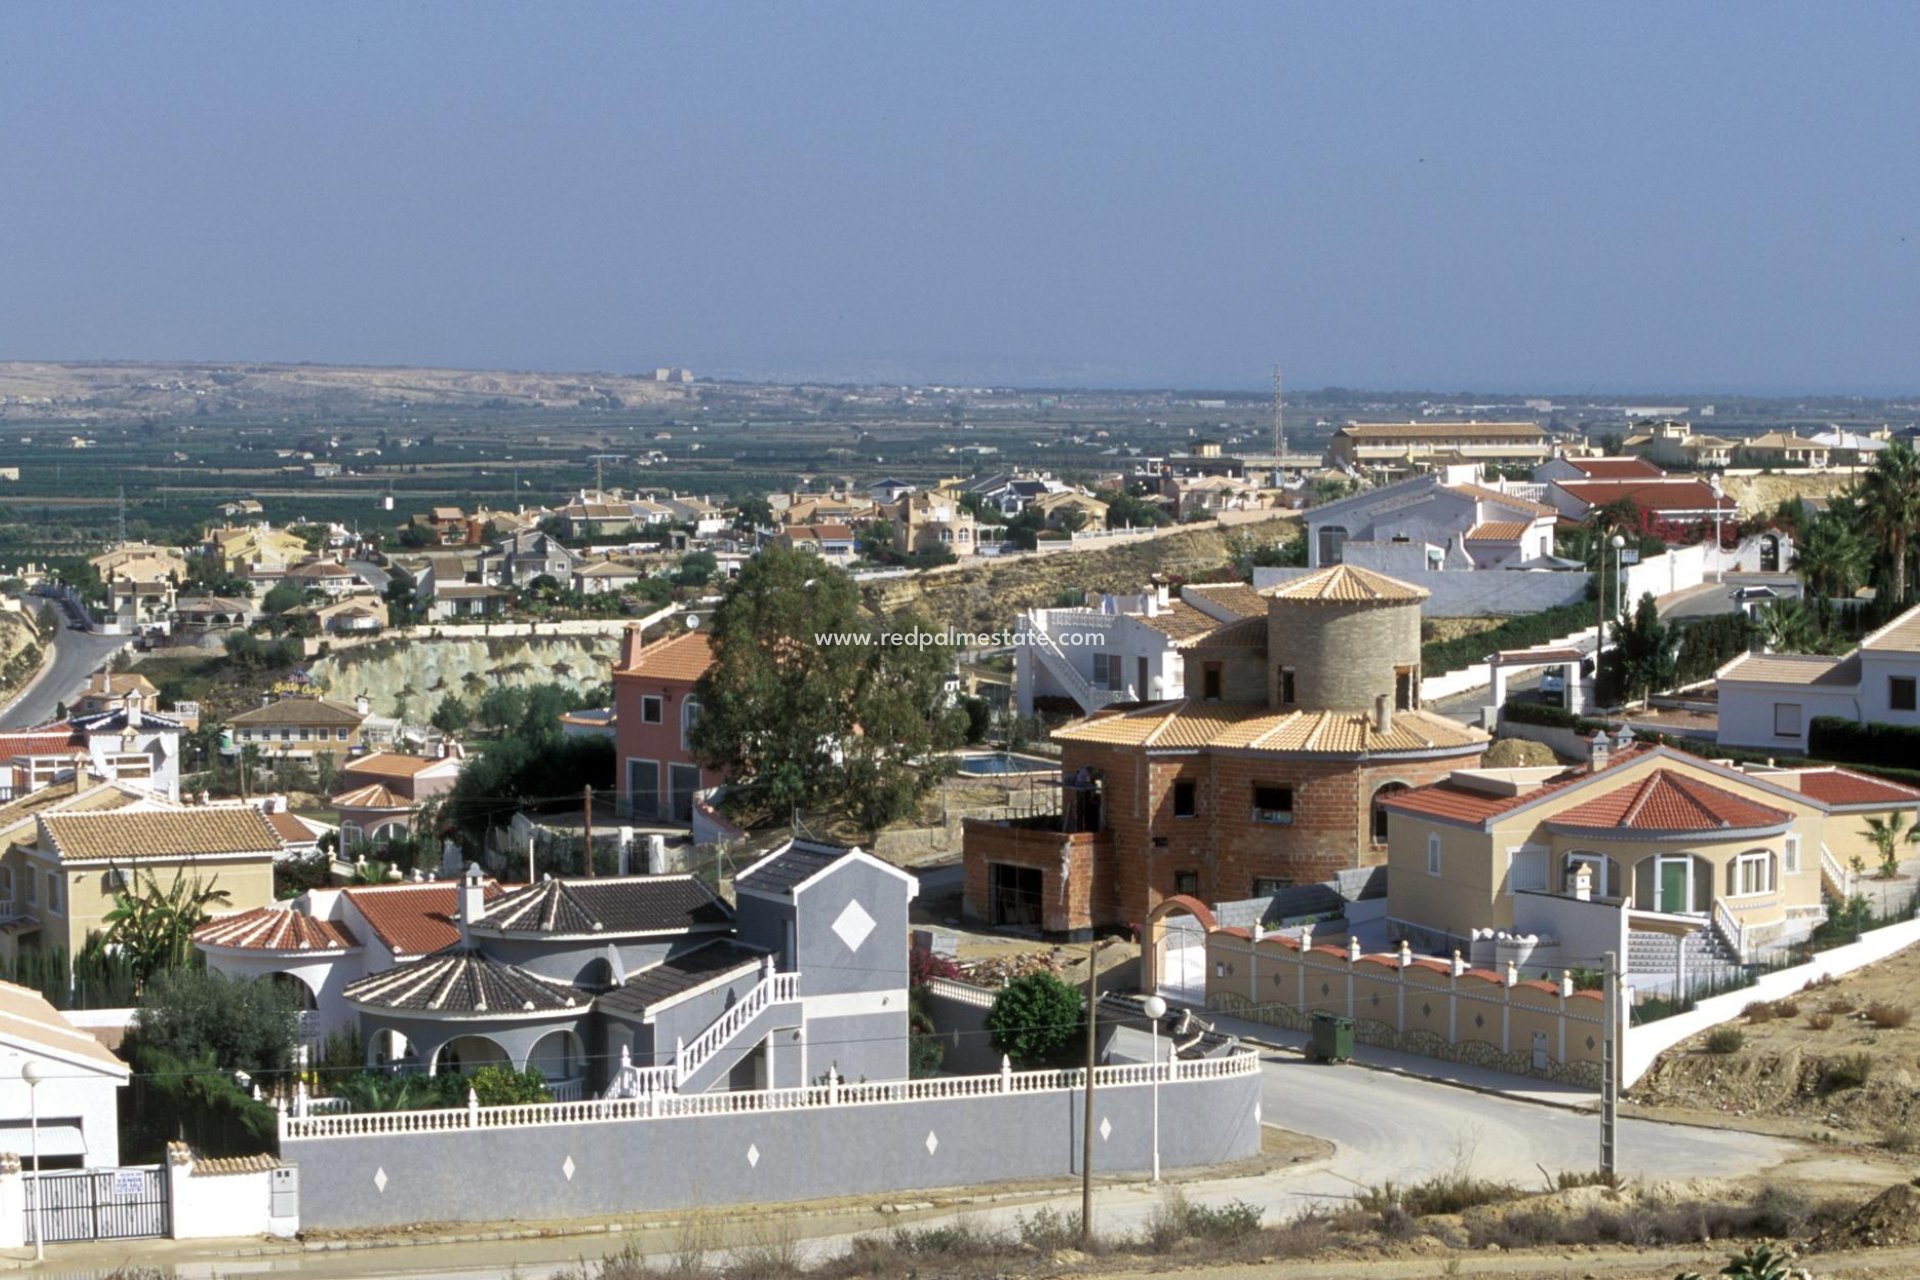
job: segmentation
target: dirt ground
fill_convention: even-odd
[[[1708,1052],[1706,1032],[1667,1052],[1627,1095],[1636,1111],[1653,1118],[1675,1118],[1852,1144],[1876,1144],[1901,1155],[1920,1149],[1920,1025],[1877,1025],[1901,1021],[1920,1000],[1920,949],[1910,949],[1825,986],[1813,987],[1726,1025],[1739,1030],[1743,1042],[1730,1053]],[[1853,1084],[1859,1061],[1866,1066],[1865,1083]]]

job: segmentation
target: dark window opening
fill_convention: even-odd
[[[1199,894],[1199,874],[1194,871],[1175,872],[1174,885],[1176,894],[1192,896]]]
[[[1219,700],[1222,696],[1222,668],[1218,662],[1209,662],[1203,666],[1203,699],[1208,700]]]
[[[1176,781],[1173,788],[1174,817],[1179,818],[1193,818],[1197,811],[1197,784],[1192,781]]]
[[[1266,877],[1254,877],[1250,897],[1272,897],[1292,886],[1292,881],[1284,878]]]
[[[1410,667],[1398,667],[1395,674],[1395,705],[1397,710],[1408,711],[1415,709],[1417,698],[1417,683],[1415,669]]]
[[[1292,823],[1293,793],[1290,787],[1265,785],[1256,785],[1253,789],[1253,821],[1280,824]]]
[[[1280,672],[1280,702],[1282,706],[1293,706],[1296,700],[1295,685],[1295,671],[1290,668],[1282,668]]]
[[[1914,677],[1890,676],[1890,708],[1895,711],[1914,711],[1920,703],[1920,686]]]

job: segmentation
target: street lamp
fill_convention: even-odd
[[[1609,540],[1615,551],[1616,565],[1616,605],[1615,615],[1618,620],[1624,613],[1624,585],[1622,569],[1622,552],[1626,542],[1623,535],[1617,533]]]
[[[45,1261],[42,1211],[44,1189],[39,1179],[40,1170],[37,1139],[37,1086],[46,1076],[46,1070],[38,1059],[30,1057],[22,1064],[21,1073],[30,1090],[30,1145],[33,1175],[33,1228],[36,1262]]]
[[[1160,1022],[1167,1010],[1167,1002],[1157,995],[1151,995],[1142,1000],[1142,1010],[1151,1021],[1152,1031],[1152,1052],[1151,1059],[1153,1064],[1152,1087],[1152,1179],[1156,1184],[1160,1181],[1159,1098],[1160,1064],[1158,1049],[1158,1033]]]

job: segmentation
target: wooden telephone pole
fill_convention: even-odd
[[[1087,1026],[1084,1099],[1082,1164],[1083,1171],[1081,1237],[1083,1247],[1090,1247],[1093,1240],[1093,1205],[1092,1166],[1094,1151],[1094,1076],[1096,1065],[1097,980],[1098,942],[1089,945],[1088,957],[1089,969],[1087,984]]]
[[[584,859],[584,875],[589,878],[594,877],[593,822],[592,808],[593,800],[593,788],[587,784],[583,789],[583,815],[585,852]]]

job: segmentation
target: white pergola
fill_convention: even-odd
[[[1515,673],[1539,667],[1560,667],[1564,669],[1566,709],[1577,716],[1584,710],[1585,704],[1581,676],[1581,664],[1586,655],[1571,647],[1555,647],[1495,652],[1488,659],[1492,690],[1491,706],[1498,707],[1505,705],[1508,679]]]

